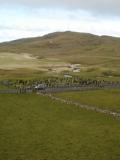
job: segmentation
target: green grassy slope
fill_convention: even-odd
[[[0,95],[0,159],[5,160],[18,160],[16,159],[25,160],[54,160],[83,160],[81,159],[88,160],[119,160],[120,156],[120,129],[119,120],[105,115],[89,111],[82,110],[74,106],[67,105],[56,102],[44,97],[44,98],[38,95]]]

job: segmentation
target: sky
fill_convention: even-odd
[[[0,42],[12,40],[21,38],[41,36],[52,32],[61,31],[68,31],[85,32],[100,35],[107,35],[120,37],[120,0],[59,0],[4,0],[0,0]]]

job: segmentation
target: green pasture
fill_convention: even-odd
[[[40,96],[40,95],[31,94],[29,95],[0,95],[0,159],[3,160],[120,160],[120,120],[114,117],[90,111],[84,110],[72,105],[61,104],[58,102],[53,101],[49,98]],[[76,95],[75,93],[72,95]]]
[[[56,96],[61,97],[66,99],[71,100],[78,102],[82,103],[80,104],[85,104],[87,105],[99,107],[105,109],[111,110],[113,111],[120,112],[120,89],[113,89],[115,90],[111,89],[104,89],[102,90],[86,91],[71,92],[57,93],[56,92]]]

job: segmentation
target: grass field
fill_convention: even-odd
[[[66,58],[63,56],[62,58],[58,57],[50,58],[44,58],[40,59],[29,54],[25,54],[7,53],[0,53],[0,79],[7,79],[26,78],[24,79],[38,78],[42,76],[52,76],[56,75],[58,76],[62,76],[65,74],[76,75],[85,78],[89,78],[111,80],[120,81],[119,70],[119,63],[120,59],[119,58],[107,57],[105,59],[104,55],[103,57],[94,57],[95,60],[93,60],[93,57],[87,56],[77,56],[76,59],[76,63],[77,65],[77,60],[79,60],[80,68],[80,72],[76,73],[72,72],[71,68],[69,66],[74,63],[69,61],[70,56]],[[88,62],[90,63],[88,65],[87,61]],[[94,64],[97,63],[99,64]]]
[[[99,107],[105,109],[107,109],[113,111],[120,112],[120,89],[109,89],[107,90],[108,89],[104,90],[89,91],[73,92],[69,92],[61,93],[57,93],[56,96],[61,97],[67,99],[68,99],[79,102],[82,104],[86,104],[87,105]]]
[[[77,107],[70,105],[62,104],[53,101],[46,97],[42,97],[39,95],[32,94],[34,95],[0,95],[0,159],[3,160],[120,160],[120,120],[110,116],[108,116],[90,111],[83,110]]]

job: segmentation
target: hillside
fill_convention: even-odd
[[[20,52],[31,53],[39,56],[52,55],[70,55],[74,53],[75,54],[82,54],[82,55],[86,54],[99,55],[120,56],[120,38],[116,38],[107,36],[98,36],[90,34],[85,33],[81,33],[66,31],[68,32],[58,32],[49,34],[42,37],[22,39],[0,44],[0,51],[5,52],[9,52],[22,53]]]
[[[9,68],[8,64],[8,57],[9,57],[13,56],[14,60],[11,59],[10,62],[21,59],[16,57],[17,54],[22,57],[20,58],[23,60],[17,64],[16,68],[30,68],[25,65],[29,63],[33,70],[34,69],[34,65],[31,65],[34,61],[35,67],[40,68],[41,68],[41,65],[40,66],[36,66],[36,64],[41,64],[41,60],[44,65],[47,63],[47,65],[51,66],[52,64],[59,63],[58,65],[64,67],[69,64],[79,64],[83,66],[81,67],[88,67],[87,69],[89,70],[94,69],[91,71],[101,72],[100,68],[102,69],[102,73],[105,69],[105,72],[115,72],[115,75],[119,76],[120,60],[120,38],[118,38],[107,36],[99,36],[87,33],[80,33],[67,31],[65,32],[59,32],[51,33],[42,37],[30,38],[21,39],[9,42],[1,43],[0,46],[0,54],[1,56],[5,55],[5,57],[7,57],[7,69]],[[22,54],[28,54],[33,57],[37,59],[37,63],[35,60],[29,62],[27,58],[27,63],[24,60],[24,66],[23,64],[22,66],[22,62],[26,56]],[[0,65],[5,64],[2,59],[2,63],[0,60]],[[19,63],[21,64],[20,67],[18,67]],[[65,71],[68,68],[64,68]],[[2,70],[4,67],[3,65]],[[31,58],[28,59],[31,60]],[[51,69],[51,67],[48,68]],[[6,63],[6,58],[5,60]],[[45,59],[45,64],[44,62]],[[47,61],[46,60],[47,57]],[[99,71],[98,70],[99,67]]]

